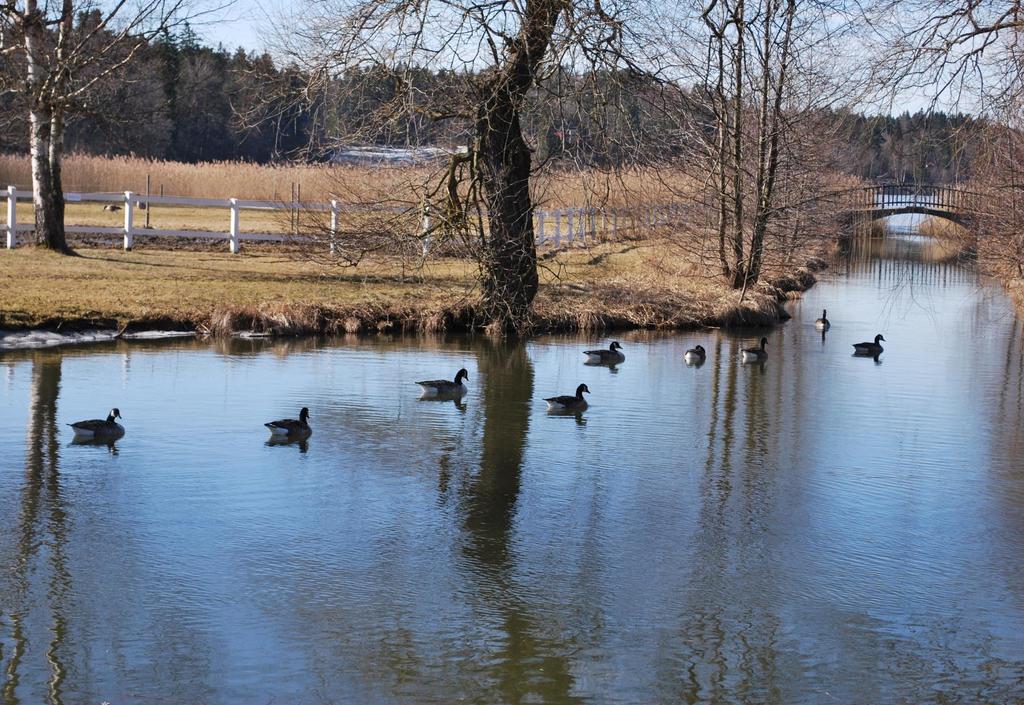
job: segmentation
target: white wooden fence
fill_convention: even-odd
[[[64,193],[65,203],[91,202],[118,205],[123,212],[123,226],[67,225],[64,230],[70,234],[90,234],[122,237],[124,250],[132,250],[136,237],[175,237],[226,240],[231,253],[240,253],[242,241],[282,242],[295,239],[294,235],[283,233],[243,232],[240,227],[242,210],[330,213],[330,231],[337,234],[340,214],[348,210],[366,210],[363,206],[350,206],[333,199],[327,203],[291,202],[239,199],[211,199],[147,195],[127,191],[123,193]],[[534,211],[534,228],[538,245],[558,247],[585,244],[598,238],[614,238],[627,231],[633,232],[670,226],[682,222],[682,208],[676,205],[656,205],[639,208],[569,208]],[[137,211],[156,205],[227,209],[226,231],[184,230],[175,230],[140,227],[136,224]],[[31,193],[9,185],[6,194],[6,219],[0,230],[5,233],[6,247],[11,249],[18,245],[18,233],[32,233],[35,223],[18,224],[16,210],[17,200],[31,201]],[[422,232],[427,232],[432,224],[428,211],[424,211],[422,218]],[[425,255],[431,244],[426,237],[423,244]],[[398,214],[403,209],[393,209]]]

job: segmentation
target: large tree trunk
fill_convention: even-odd
[[[485,235],[483,259],[483,292],[487,316],[492,323],[507,330],[519,330],[528,319],[531,305],[538,288],[532,202],[529,193],[531,155],[522,135],[517,106],[507,91],[498,91],[481,107],[477,122],[477,156],[488,214],[489,231]]]
[[[562,4],[557,0],[537,0],[527,3],[519,35],[506,46],[504,63],[496,68],[494,74],[484,85],[475,125],[475,158],[488,212],[488,230],[483,237],[482,282],[486,314],[493,325],[510,332],[520,332],[528,323],[531,305],[538,287],[533,221],[533,206],[529,193],[531,156],[522,134],[519,116],[527,91],[536,77],[551,40]]]

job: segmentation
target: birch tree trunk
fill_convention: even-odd
[[[55,107],[50,99],[53,79],[43,60],[46,50],[46,26],[35,0],[27,0],[24,30],[27,72],[27,85],[30,101],[30,149],[35,227],[35,240],[37,245],[63,253],[71,253],[66,242],[64,227],[64,205],[61,180],[61,155],[63,144],[63,113],[60,107]]]
[[[60,168],[59,153],[54,154],[53,137],[53,115],[44,109],[36,108],[30,112],[30,145],[33,199],[35,219],[35,240],[37,245],[64,253],[71,252],[66,243],[64,228],[64,204],[60,180]],[[55,156],[57,160],[55,172],[53,160]]]

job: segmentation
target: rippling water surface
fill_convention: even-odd
[[[957,265],[931,264],[924,240],[896,237],[833,272],[793,307],[794,320],[771,332],[619,335],[627,360],[617,368],[585,367],[581,350],[608,344],[608,339],[552,336],[513,346],[477,338],[340,339],[320,341],[136,344],[0,354],[0,703],[637,703],[1010,702],[1024,694],[1024,362],[1020,324],[1005,297]],[[70,421],[101,415],[120,406],[128,434],[113,447],[71,445]],[[308,405],[315,433],[306,445],[268,446],[262,422],[297,412]],[[420,401],[413,380],[451,375],[467,367],[471,388],[463,403]],[[541,397],[571,393],[583,381],[592,389],[591,408],[578,417],[548,417]],[[888,342],[880,360],[852,358],[852,345],[881,331]],[[766,333],[769,361],[742,367],[737,353]],[[698,342],[709,351],[706,365],[686,368],[681,354]],[[824,307],[835,325],[824,337],[811,326]]]

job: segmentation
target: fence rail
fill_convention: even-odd
[[[425,255],[430,251],[432,218],[428,209],[356,205],[333,200],[323,203],[294,201],[289,202],[232,198],[219,199],[148,195],[127,191],[122,193],[64,193],[66,203],[101,203],[123,209],[123,224],[117,227],[94,225],[66,225],[65,232],[78,235],[98,235],[120,237],[125,250],[132,250],[136,238],[160,237],[223,240],[231,253],[239,253],[243,242],[320,242],[295,226],[301,213],[329,214],[329,223],[321,227],[331,251],[345,239],[338,225],[342,216],[371,212],[413,216]],[[687,223],[686,212],[681,204],[659,204],[630,208],[602,208],[582,207],[534,210],[534,229],[537,246],[558,247],[585,244],[600,239],[616,239],[620,234],[681,225]],[[838,215],[875,217],[888,211],[910,208],[922,208],[952,214],[978,212],[979,195],[951,185],[927,186],[900,184],[882,184],[842,190],[815,196],[808,200],[828,205]],[[135,220],[140,210],[160,205],[171,207],[190,207],[225,211],[224,229],[212,230],[141,228]],[[31,201],[31,193],[9,185],[6,194],[6,220],[0,225],[8,250],[18,245],[18,235],[33,232],[34,224],[17,222],[17,201]],[[247,232],[242,230],[243,211],[291,212],[293,232]]]
[[[128,191],[121,193],[64,193],[65,203],[102,203],[123,209],[123,225],[118,227],[85,225],[66,225],[65,232],[73,234],[88,234],[120,237],[125,251],[132,249],[136,238],[167,237],[224,240],[232,254],[240,252],[242,241],[277,242],[315,240],[299,233],[267,232],[245,232],[241,230],[242,211],[330,213],[329,238],[332,250],[336,238],[341,238],[338,219],[345,213],[383,212],[413,214],[415,209],[379,207],[347,204],[334,200],[326,203],[270,201],[232,198],[216,199],[148,195]],[[625,232],[669,226],[683,222],[682,205],[649,205],[641,208],[602,208],[582,207],[540,210],[534,210],[534,230],[538,246],[559,247],[585,243],[598,238],[614,238]],[[139,211],[158,205],[174,207],[192,207],[227,210],[224,230],[165,229],[141,227],[135,222]],[[6,194],[6,220],[0,227],[9,250],[17,246],[19,234],[34,232],[34,224],[17,222],[17,201],[31,201],[31,193],[9,185]],[[425,255],[430,249],[431,215],[423,208],[418,219]]]

